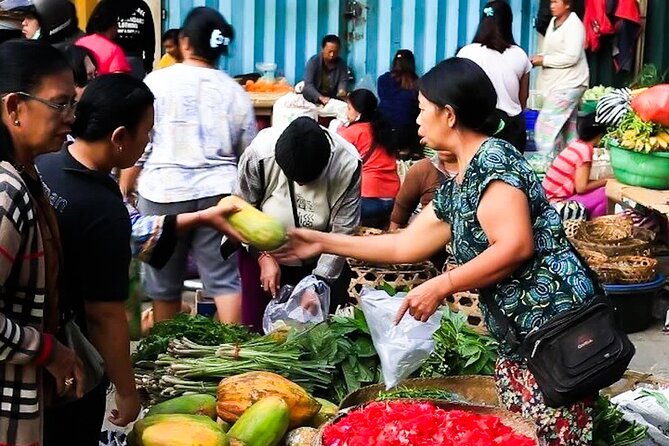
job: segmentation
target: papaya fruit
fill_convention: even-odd
[[[136,422],[128,439],[130,446],[228,446],[228,439],[217,423],[207,416],[180,414],[157,414],[140,419]],[[164,434],[166,431],[170,435]],[[198,442],[191,441],[196,439]]]
[[[217,416],[216,407],[216,399],[214,396],[205,394],[195,394],[193,395],[185,395],[168,400],[157,404],[151,407],[145,416],[150,416],[160,414],[180,414],[203,415],[209,417],[215,421]]]
[[[321,404],[308,394],[302,387],[279,375],[271,372],[256,371],[242,374],[223,379],[218,385],[217,394],[217,408],[218,416],[225,421],[233,423],[254,403],[268,396],[279,396],[285,401],[289,408],[290,414],[290,428],[299,427],[309,423],[321,408]]]
[[[338,407],[333,403],[327,400],[320,398],[315,398],[321,405],[319,412],[314,416],[311,422],[311,426],[317,428],[323,425],[335,417],[338,411]]]
[[[239,211],[229,216],[228,220],[232,227],[249,243],[261,251],[269,251],[277,249],[285,243],[286,239],[286,230],[282,223],[257,209],[239,197],[231,195],[220,200],[218,205],[232,204],[238,207]]]
[[[269,396],[259,400],[243,413],[228,432],[228,436],[241,441],[248,446],[277,446],[287,432],[290,420],[290,415],[289,408],[285,401],[279,396]]]
[[[311,446],[316,438],[318,431],[317,429],[310,427],[301,427],[291,431],[286,435],[285,442],[285,446]]]

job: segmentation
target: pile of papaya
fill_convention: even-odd
[[[217,396],[200,394],[186,395],[162,402],[150,408],[145,417],[136,422],[129,439],[130,446],[276,446],[282,444],[286,446],[311,446],[320,427],[336,416],[337,406],[328,401],[314,398],[301,387],[277,374],[266,372],[249,372],[224,379],[218,385]]]
[[[287,93],[293,91],[293,87],[284,79],[281,80],[271,81],[260,78],[256,81],[248,80],[244,85],[245,90],[249,92],[283,93]]]

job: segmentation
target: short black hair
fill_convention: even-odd
[[[234,32],[233,28],[218,11],[208,7],[196,7],[189,12],[185,20],[181,31],[181,35],[188,38],[194,54],[199,57],[203,58],[214,65],[222,55],[227,55],[229,46],[234,37]]]
[[[69,45],[61,50],[62,51],[71,67],[74,74],[74,81],[76,86],[81,88],[85,86],[89,83],[85,65],[85,58],[88,57],[96,68],[98,68],[96,59],[92,52],[87,48],[75,45]]]
[[[503,0],[494,0],[487,3],[483,10],[480,23],[472,43],[477,43],[501,53],[512,46],[516,45],[513,35],[512,27],[513,17],[513,13],[511,8],[507,2]]]
[[[100,76],[90,82],[77,105],[76,119],[72,127],[73,136],[91,142],[98,141],[109,136],[116,128],[125,127],[131,132],[135,132],[147,110],[153,106],[154,96],[146,84],[132,76],[127,74],[115,73]]]
[[[596,121],[596,113],[579,113],[577,120],[577,133],[580,140],[587,142],[605,134],[607,130],[607,127],[601,124]]]
[[[171,28],[173,29],[169,29],[163,33],[161,40],[162,43],[167,42],[165,41],[171,40],[175,42],[176,43],[178,43],[179,37],[180,29],[176,28]]]
[[[325,47],[327,43],[331,43],[335,44],[341,48],[342,44],[341,40],[337,35],[331,34],[327,34],[329,35],[324,36],[321,43],[321,48]]]
[[[117,26],[118,18],[121,14],[123,8],[118,4],[118,0],[102,0],[94,8],[88,21],[86,28],[86,33],[90,35],[91,34],[102,33],[106,32],[115,26]]]

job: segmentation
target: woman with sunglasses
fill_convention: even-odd
[[[3,192],[0,196],[0,355],[0,391],[4,397],[0,414],[0,445],[41,445],[43,406],[56,391],[60,395],[71,392],[82,396],[84,385],[82,364],[73,351],[57,341],[54,336],[58,328],[58,279],[60,271],[59,252],[60,248],[58,228],[53,211],[46,199],[34,166],[34,157],[59,148],[69,132],[74,119],[72,111],[74,88],[72,72],[63,56],[54,48],[42,42],[25,40],[5,42],[0,47],[0,187]]]

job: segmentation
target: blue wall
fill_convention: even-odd
[[[475,32],[485,0],[363,0],[358,2],[362,7],[362,16],[349,20],[343,19],[347,0],[164,0],[167,18],[163,25],[164,29],[180,26],[188,11],[195,6],[209,6],[218,9],[234,26],[236,34],[230,57],[224,63],[224,67],[233,75],[255,71],[255,62],[275,62],[291,83],[301,79],[306,61],[319,50],[320,38],[331,32],[345,38],[344,55],[359,81],[366,74],[374,79],[387,70],[395,51],[403,47],[415,52],[419,74],[425,72],[437,62],[455,54],[457,49],[471,40]],[[514,13],[514,35],[519,44],[530,53],[536,46],[536,34],[532,28],[538,2],[534,0],[510,0]]]

